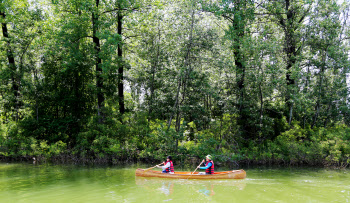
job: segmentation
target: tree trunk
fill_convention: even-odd
[[[288,119],[289,126],[290,125],[293,117],[293,102],[291,97],[293,94],[293,89],[295,84],[295,80],[291,77],[292,71],[292,69],[296,62],[296,42],[293,35],[295,30],[293,26],[290,26],[294,24],[295,16],[294,10],[290,8],[290,1],[286,0],[286,6],[287,16],[286,23],[284,23],[285,39],[285,50],[287,57],[287,65],[286,69],[287,71],[286,75],[287,91],[285,100],[289,114]]]
[[[321,108],[320,106],[323,98],[322,96],[323,78],[325,70],[326,54],[325,52],[322,57],[322,61],[323,63],[321,67],[321,69],[319,75],[319,86],[318,84],[319,91],[317,97],[317,99],[315,109],[315,113],[312,125],[311,126],[311,130],[315,126],[319,115],[320,109]]]
[[[175,102],[173,109],[173,111],[168,121],[168,126],[167,130],[169,130],[171,125],[172,120],[177,108],[178,104],[179,97],[179,93],[181,88],[181,80],[180,75],[178,81],[178,85],[177,92]]]
[[[238,101],[239,119],[237,123],[242,127],[243,134],[247,137],[250,133],[249,123],[248,121],[249,119],[247,114],[247,110],[245,104],[245,75],[246,67],[244,63],[245,59],[242,53],[241,41],[245,36],[245,24],[246,19],[242,19],[235,16],[232,21],[232,28],[234,33],[233,42],[234,40],[233,52],[235,60],[236,70],[236,82],[238,89],[237,99]],[[235,8],[236,13],[240,13],[242,9],[246,8],[246,3],[242,2],[238,2]],[[245,18],[244,15],[240,17]]]
[[[151,80],[150,94],[149,111],[149,116],[151,116],[153,109],[154,92],[155,88],[154,89],[155,76],[156,70],[159,65],[160,47],[159,43],[160,43],[161,38],[160,27],[160,21],[158,24],[158,42],[156,42],[157,47],[156,59],[155,57],[153,64],[151,68],[152,79]],[[154,44],[152,45],[155,45],[155,41],[156,41],[155,39],[153,40]],[[149,118],[150,120],[150,117]]]
[[[118,44],[118,66],[119,64],[118,71],[118,87],[119,105],[119,110],[121,115],[123,115],[125,112],[124,96],[124,92],[123,79],[124,79],[123,74],[124,69],[123,58],[122,42],[121,40]],[[122,19],[123,17],[119,10],[117,18],[118,24],[118,34],[121,38],[122,34]]]
[[[151,89],[151,93],[150,98],[151,96],[149,107],[149,115],[151,115],[153,110],[152,108],[154,97],[154,88],[155,76],[157,69],[158,68],[160,64],[159,65],[160,47],[161,36],[160,29],[160,20],[158,20],[158,43],[156,40],[157,44],[157,54],[155,59],[154,64],[152,67],[152,74]]]
[[[104,107],[104,100],[105,100],[103,92],[103,86],[102,69],[101,64],[102,66],[102,60],[100,56],[100,40],[97,35],[98,30],[99,26],[99,14],[94,11],[93,10],[92,16],[93,36],[93,40],[96,57],[95,65],[96,75],[97,98],[97,104],[98,122],[103,124],[104,120],[104,115],[103,111]],[[96,7],[98,11],[99,4],[99,0],[96,0]]]
[[[37,71],[34,67],[33,72],[34,79],[33,83],[35,88],[35,102],[36,116],[37,123],[39,120],[39,108],[38,104],[39,106],[38,101],[39,96],[38,93],[38,83],[37,85],[38,80]]]
[[[310,80],[310,75],[309,77],[310,73],[310,68],[308,65],[307,70],[307,75],[305,83],[304,92],[305,96],[307,94],[308,90],[308,88]],[[307,114],[304,114],[303,117],[303,128],[305,128],[306,124],[306,120]],[[304,112],[306,113],[307,111],[305,108]],[[309,63],[310,65],[310,61],[309,59]]]
[[[261,84],[259,84],[259,88],[260,104],[260,117],[259,121],[260,120],[259,122],[260,126],[260,131],[262,127],[261,127],[263,123],[263,111],[264,105],[263,94],[261,86]]]
[[[183,90],[184,92],[182,100],[183,102],[185,98],[185,92],[186,80],[191,71],[190,65],[190,57],[192,45],[193,36],[194,18],[194,9],[192,12],[191,20],[190,31],[189,42],[187,48],[187,52],[185,56],[184,63],[184,67],[186,67],[185,73],[183,77],[180,70],[179,72],[178,87],[176,97],[176,101],[174,106],[174,110],[169,119],[168,124],[168,131],[175,113],[177,113],[177,116],[179,116],[180,112],[178,112],[179,106],[179,96],[181,88],[182,85],[183,86]],[[180,125],[179,119],[181,118],[177,117],[175,129],[179,125]]]
[[[328,115],[330,110],[332,106],[332,102],[329,102],[328,109],[327,107],[326,113],[326,117],[324,121],[324,126],[322,127],[326,128],[327,126],[328,121],[331,116],[332,115]]]
[[[14,101],[16,112],[15,120],[17,121],[19,119],[18,104],[19,87],[18,82],[16,77],[17,71],[15,60],[11,47],[11,41],[8,33],[7,24],[8,23],[5,22],[1,23],[2,27],[2,33],[7,43],[7,50],[6,48],[8,61],[9,63],[10,75],[12,83],[12,89],[14,96]],[[0,11],[0,15],[3,19],[4,20],[6,19],[6,15],[4,11]]]

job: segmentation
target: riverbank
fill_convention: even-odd
[[[77,138],[76,143],[59,141],[50,143],[46,140],[41,140],[25,136],[18,131],[9,132],[6,136],[0,137],[0,160],[30,161],[37,162],[96,164],[108,164],[133,163],[140,162],[152,164],[157,164],[164,160],[166,156],[171,155],[177,165],[197,165],[208,154],[212,155],[216,164],[225,166],[258,165],[303,166],[310,166],[344,168],[348,167],[350,160],[350,128],[340,125],[332,128],[304,129],[297,125],[273,139],[261,139],[243,140],[238,136],[224,139],[208,131],[197,131],[193,140],[175,139],[178,134],[174,131],[165,131],[156,128],[148,137],[132,136],[127,139],[114,138],[111,130],[95,135],[93,139],[84,134]]]
[[[160,163],[164,161],[164,160],[148,158],[149,159],[142,158],[136,159],[138,158],[129,159],[131,158],[115,158],[118,156],[92,157],[81,157],[72,155],[62,154],[51,157],[39,156],[22,156],[10,157],[0,156],[0,162],[27,163],[40,164],[44,164],[48,163],[55,164],[91,165],[115,165],[134,164],[155,165]],[[245,159],[238,161],[229,160],[227,161],[223,161],[219,159],[215,159],[215,165],[219,167],[235,168],[254,167],[316,167],[337,169],[341,169],[348,168],[348,164],[333,164],[320,159],[319,162],[315,161],[311,163],[305,162],[301,160],[283,160],[269,159],[259,160],[255,159],[253,160]],[[194,157],[182,158],[178,159],[174,155],[174,165],[180,167],[194,167],[198,165],[202,160],[202,159],[198,157]]]

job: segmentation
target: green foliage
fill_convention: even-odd
[[[48,144],[47,140],[38,140],[32,137],[27,137],[23,136],[19,129],[16,125],[9,125],[8,130],[1,136],[0,143],[0,154],[6,157],[25,157],[29,156],[50,158],[50,157],[59,155],[66,152],[67,148],[67,144],[61,141],[52,144]]]
[[[47,158],[49,158],[52,156],[57,156],[61,154],[66,152],[67,148],[67,144],[61,141],[59,141],[53,144],[50,145],[46,142],[48,141],[38,141],[33,138],[31,138],[30,143],[30,154],[27,155],[29,155],[37,157],[38,156],[43,156]]]
[[[0,3],[1,34],[0,38],[0,154],[7,157],[39,157],[50,159],[61,156],[71,156],[83,160],[102,160],[114,163],[118,160],[163,160],[166,155],[173,155],[174,159],[184,161],[190,157],[201,158],[210,153],[217,162],[230,162],[326,165],[345,167],[349,162],[350,119],[349,76],[349,3],[338,4],[336,0],[294,1],[283,1],[197,0],[193,1],[139,0],[98,1],[94,0],[61,0],[47,4],[40,0],[5,0]]]
[[[273,141],[266,141],[262,146],[255,143],[250,144],[249,148],[240,151],[245,154],[245,158],[251,161],[266,163],[273,163],[299,165],[299,164],[332,166],[341,167],[346,167],[349,163],[349,128],[345,126],[340,125],[334,128],[324,129],[326,128],[321,128],[313,130],[311,129],[303,129],[296,125],[294,129],[284,132]]]

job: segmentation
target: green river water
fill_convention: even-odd
[[[35,165],[27,163],[0,163],[0,202],[278,202],[350,202],[350,170],[337,170],[310,168],[246,168],[247,176],[244,180],[177,180],[154,178],[145,178],[135,177],[135,168],[146,168],[146,165],[111,166],[86,166],[64,165],[53,165],[47,164]]]

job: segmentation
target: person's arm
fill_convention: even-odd
[[[170,167],[170,163],[169,161],[166,165],[162,166],[162,168],[163,170]]]
[[[212,166],[212,163],[210,161],[207,166],[203,167],[198,168],[200,169],[207,169]]]
[[[159,166],[165,163],[163,162],[162,164],[158,164],[157,167],[157,168],[161,168],[163,166]]]

